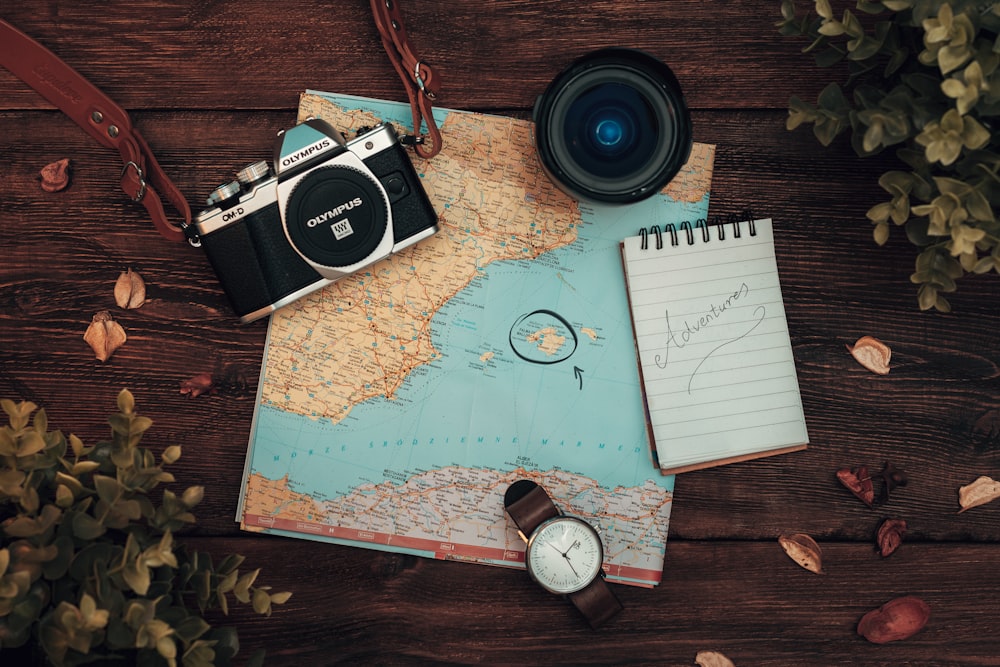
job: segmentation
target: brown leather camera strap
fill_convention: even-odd
[[[128,114],[76,71],[49,50],[4,20],[0,18],[0,63],[67,115],[102,145],[119,150],[123,163],[120,180],[121,187],[129,197],[145,206],[157,230],[170,241],[181,241],[186,238],[183,228],[191,222],[191,212],[187,201],[162,170],[144,139],[132,125]],[[164,198],[183,216],[183,224],[177,224],[168,221],[163,204]]]
[[[442,142],[441,135],[432,115],[432,103],[439,90],[439,78],[431,67],[417,56],[410,43],[398,5],[398,0],[370,0],[373,15],[385,50],[405,86],[410,103],[416,140],[414,144],[414,151],[423,158],[431,158],[441,150]],[[430,140],[429,145],[420,134],[422,124],[426,124]]]

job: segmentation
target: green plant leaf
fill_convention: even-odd
[[[974,118],[970,116],[965,116],[962,128],[961,135],[964,144],[967,148],[974,149],[982,148],[989,143],[991,136],[990,132]]]
[[[106,532],[105,526],[88,514],[80,512],[74,515],[72,521],[72,528],[74,536],[81,540],[88,541],[94,540],[102,535]]]
[[[114,505],[121,496],[123,489],[120,483],[115,479],[102,475],[93,475],[93,482],[99,498],[110,505]]]
[[[174,445],[167,448],[162,455],[162,461],[167,464],[174,464],[181,456],[182,451],[181,447],[177,445]]]
[[[130,391],[124,389],[118,394],[117,401],[117,405],[120,412],[129,415],[134,412],[135,404],[134,398]]]
[[[253,591],[252,606],[253,610],[258,614],[270,616],[271,612],[271,602],[269,594],[265,591],[261,589],[256,589]]]
[[[964,200],[965,206],[969,213],[972,219],[980,222],[989,223],[997,222],[994,210],[986,196],[980,190],[971,190]]]
[[[16,451],[16,457],[23,458],[36,454],[44,450],[46,446],[45,439],[38,433],[34,431],[27,431],[17,438]]]
[[[69,439],[69,443],[75,457],[78,458],[84,454],[85,448],[82,441],[76,436],[70,433]]]
[[[213,642],[197,641],[183,654],[182,659],[183,667],[213,667],[216,663],[216,655],[213,649]]]
[[[86,460],[84,461],[80,461],[74,464],[71,469],[71,475],[75,478],[97,470],[101,467],[99,462]]]
[[[150,572],[148,568],[135,562],[126,564],[121,573],[124,580],[132,591],[141,596],[146,595],[151,582]]]
[[[0,404],[8,416],[11,428],[16,432],[27,426],[30,414],[37,409],[37,405],[33,403],[23,401],[16,404],[12,401],[8,399],[1,399]]]
[[[200,617],[196,616],[189,616],[174,626],[174,631],[178,637],[182,639],[185,643],[189,644],[200,638],[211,629],[210,624]]]
[[[280,605],[285,604],[292,595],[292,592],[283,592],[279,593],[271,594],[270,597],[271,603]]]
[[[192,486],[185,490],[182,496],[181,501],[186,508],[193,508],[201,502],[204,496],[204,486]]]

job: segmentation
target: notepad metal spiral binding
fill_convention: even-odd
[[[693,245],[695,241],[695,230],[700,229],[703,242],[710,242],[710,230],[714,228],[717,232],[717,238],[720,242],[725,240],[725,225],[732,225],[735,239],[741,237],[741,223],[747,223],[749,233],[752,237],[757,235],[754,215],[751,210],[747,209],[740,214],[716,215],[710,223],[706,218],[701,218],[693,222],[685,220],[677,225],[668,222],[661,231],[660,225],[654,225],[648,228],[640,228],[641,250],[647,250],[650,236],[655,239],[655,246],[658,250],[663,248],[663,237],[665,233],[669,235],[672,246],[678,246],[680,242],[679,231],[685,234],[688,245]]]

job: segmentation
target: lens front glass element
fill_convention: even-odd
[[[595,86],[584,92],[568,105],[563,131],[563,141],[570,158],[585,172],[600,178],[609,179],[625,174],[641,172],[654,156],[662,129],[655,113],[648,100],[632,87],[612,82]]]

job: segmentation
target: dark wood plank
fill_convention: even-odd
[[[810,574],[787,559],[774,540],[760,543],[731,541],[675,542],[669,546],[663,586],[656,590],[616,587],[626,611],[602,630],[593,633],[564,601],[524,584],[524,572],[348,549],[272,538],[286,548],[294,547],[294,555],[279,563],[271,558],[273,546],[246,540],[193,540],[194,545],[247,554],[249,565],[268,560],[259,580],[280,590],[295,589],[295,595],[269,619],[252,618],[242,609],[231,618],[240,622],[245,650],[265,647],[273,664],[304,665],[365,664],[605,664],[690,665],[699,650],[722,651],[738,665],[830,665],[841,664],[938,666],[1000,663],[997,647],[984,644],[981,629],[991,626],[992,602],[1000,582],[998,545],[907,544],[886,561],[862,544],[823,543],[827,575]],[[904,594],[920,596],[932,609],[928,627],[907,642],[875,647],[855,633],[862,614]],[[284,638],[291,629],[301,641],[293,643]]]
[[[210,3],[164,3],[157,0],[108,0],[98,13],[86,5],[21,3],[4,9],[5,18],[55,51],[126,108],[216,109],[289,108],[305,87],[393,99],[403,95],[402,87],[381,48],[366,1],[358,0],[318,6],[305,0],[288,0],[278,12],[268,0],[228,0]],[[784,75],[792,64],[811,66],[809,58],[797,52],[806,44],[781,38],[773,24],[780,19],[779,4],[770,0],[714,4],[710,12],[697,0],[621,4],[613,0],[582,3],[496,0],[476,3],[409,2],[402,7],[406,25],[419,54],[440,72],[443,82],[442,106],[474,109],[528,108],[560,69],[591,47],[628,46],[648,50],[672,66],[682,83],[693,108],[771,108],[784,105],[792,93],[815,95],[823,85]],[[8,108],[41,108],[46,104],[2,70],[0,82]]]

